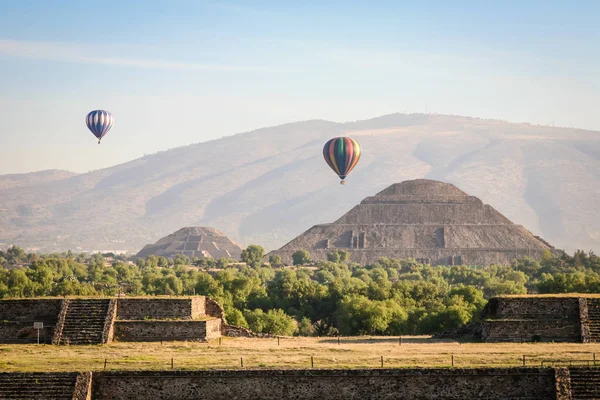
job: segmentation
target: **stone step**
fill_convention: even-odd
[[[102,341],[102,335],[109,307],[110,300],[102,299],[96,300],[86,299],[84,300],[73,300],[69,302],[64,321],[60,343],[79,344],[100,344]]]
[[[80,317],[75,317],[67,318],[66,317],[65,322],[102,322],[106,319],[104,318],[93,318],[82,316]]]
[[[26,374],[11,373],[7,374],[0,374],[0,399],[57,399],[72,399],[76,378],[73,376],[66,376],[38,373]]]

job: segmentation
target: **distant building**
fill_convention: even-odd
[[[185,227],[161,239],[154,244],[149,244],[137,253],[136,257],[146,257],[150,255],[163,256],[168,258],[172,258],[179,254],[192,258],[196,257],[201,258],[212,258],[217,259],[226,257],[239,260],[242,249],[239,245],[217,230],[209,227]]]
[[[314,226],[272,254],[279,254],[285,262],[291,262],[291,255],[298,249],[307,249],[314,260],[325,260],[328,253],[340,248],[351,252],[351,261],[363,264],[373,264],[381,257],[404,259],[413,258],[423,263],[435,265],[472,265],[509,264],[513,259],[524,256],[539,258],[544,251],[554,248],[521,226],[513,223],[497,211],[474,196],[470,196],[451,184],[431,180],[420,179],[394,184],[374,196],[366,198],[346,214],[333,223]]]

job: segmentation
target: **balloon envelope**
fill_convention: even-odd
[[[92,133],[98,138],[98,144],[100,141],[106,134],[111,128],[114,122],[114,118],[109,112],[102,110],[95,110],[87,114],[86,121],[87,126]]]
[[[327,163],[330,167],[341,179],[343,185],[345,177],[349,174],[359,161],[361,154],[361,148],[357,141],[348,137],[337,137],[328,141],[323,148],[323,155]]]

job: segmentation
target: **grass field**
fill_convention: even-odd
[[[600,344],[508,343],[463,343],[435,340],[425,337],[403,337],[401,346],[397,338],[381,337],[354,337],[340,339],[339,345],[337,338],[285,338],[273,339],[222,338],[221,346],[217,340],[210,343],[179,342],[149,343],[113,343],[109,345],[79,346],[25,345],[0,345],[0,371],[80,371],[103,370],[105,358],[107,370],[138,369],[156,370],[171,368],[171,358],[175,369],[232,369],[241,368],[241,357],[245,368],[267,368],[290,369],[310,368],[312,355],[315,368],[381,368],[381,357],[386,368],[427,367],[450,367],[454,355],[454,367],[523,366],[523,355],[528,366],[539,366],[542,360],[562,360],[561,365],[574,361],[576,365],[585,364],[598,352],[600,366]]]

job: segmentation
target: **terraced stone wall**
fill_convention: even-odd
[[[487,341],[549,341],[582,342],[581,304],[586,304],[577,297],[524,297],[503,297],[490,299],[483,311],[482,318],[484,320],[483,339]]]
[[[16,299],[14,300],[4,300],[0,301],[0,343],[6,343],[37,340],[37,331],[33,329],[33,322],[44,322],[44,329],[40,331],[40,337],[42,342],[51,340],[61,307],[63,300],[59,299]]]
[[[196,319],[205,315],[205,299],[202,295],[197,297],[180,299],[174,298],[122,298],[118,299],[117,308],[117,319],[122,320],[170,319],[185,320]]]
[[[187,320],[171,321],[165,320],[143,321],[115,321],[114,326],[114,339],[118,341],[132,341],[136,342],[147,341],[176,340],[205,341],[220,336],[221,328],[221,319],[215,319],[213,320],[199,321]]]
[[[96,372],[93,377],[93,399],[112,400],[139,398],[172,399],[213,399],[234,398],[274,400],[287,399],[395,399],[404,400],[423,399],[454,400],[458,399],[515,400],[566,400],[571,397],[557,395],[557,381],[554,369],[522,368],[505,369],[405,369],[335,370],[249,370],[227,371],[198,371]]]
[[[17,321],[56,321],[58,315],[61,309],[62,299],[12,299],[10,300],[4,300],[0,301],[0,320]]]

